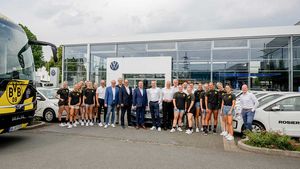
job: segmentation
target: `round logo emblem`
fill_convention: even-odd
[[[24,88],[22,86],[22,82],[16,81],[13,81],[9,82],[6,88],[6,93],[8,102],[13,105],[17,104],[21,101],[23,93],[24,93]]]
[[[54,76],[56,75],[56,72],[53,68],[51,71],[51,75]]]
[[[118,69],[119,67],[119,63],[116,61],[112,61],[114,62],[111,62],[110,66],[111,70],[115,70],[114,71]]]

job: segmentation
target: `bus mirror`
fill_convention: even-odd
[[[33,40],[29,40],[28,44],[31,45],[37,45],[46,46],[50,46],[52,51],[54,61],[56,62],[58,61],[57,54],[57,47],[53,44],[48,42]]]

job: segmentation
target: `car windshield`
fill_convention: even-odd
[[[259,106],[257,107],[260,107],[269,102],[278,98],[282,96],[281,94],[271,94],[273,95],[269,95],[260,99],[258,99],[259,103]]]
[[[35,79],[34,72],[34,63],[31,49],[28,44],[28,40],[26,35],[22,29],[18,26],[5,19],[0,18],[0,62],[1,60],[0,69],[0,80],[11,79],[20,79],[33,80]]]
[[[43,95],[49,99],[57,99],[55,98],[57,90],[58,89],[50,89],[52,90],[48,89],[39,89],[39,90]]]
[[[254,95],[257,96],[255,97],[259,99],[260,98],[263,96],[267,95],[267,93],[261,93]]]

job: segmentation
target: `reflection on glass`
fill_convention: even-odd
[[[250,39],[250,44],[251,48],[260,48],[262,49],[267,48],[271,48],[276,47],[274,48],[281,47],[288,47],[289,41],[289,37],[278,37],[274,38],[264,38],[254,39]]]
[[[178,42],[178,49],[179,51],[192,50],[192,51],[199,50],[211,49],[211,41],[188,41],[186,42]]]
[[[118,52],[145,52],[146,50],[146,44],[142,43],[143,44],[119,44],[118,47]]]
[[[148,43],[148,50],[158,50],[167,49],[167,50],[174,49],[175,51],[175,42],[162,42],[160,43]]]
[[[90,46],[91,52],[92,53],[107,52],[105,51],[115,52],[116,46],[117,45],[111,44],[100,44],[102,45],[98,44],[100,45],[92,45]]]
[[[225,50],[213,50],[213,60],[215,61],[224,60],[222,61],[226,60],[224,61],[233,60],[248,60],[248,49],[227,49]]]
[[[228,48],[233,47],[246,47],[248,46],[247,41],[246,39],[233,39],[229,40],[215,40],[214,43],[214,48],[219,48],[230,47]]]

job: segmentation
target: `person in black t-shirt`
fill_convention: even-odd
[[[95,105],[95,96],[96,94],[94,89],[92,85],[92,82],[87,82],[87,87],[84,93],[83,99],[84,101],[84,103],[86,107],[86,117],[85,117],[87,120],[86,126],[93,126],[92,119],[93,121],[93,113],[92,115],[93,108]]]
[[[211,81],[209,84],[209,91],[206,92],[205,101],[206,106],[207,110],[206,120],[205,124],[206,123],[204,127],[205,135],[207,135],[208,131],[207,129],[207,125],[209,125],[209,122],[211,118],[212,113],[214,115],[214,119],[217,119],[218,115],[218,91],[215,90],[214,85]],[[213,133],[216,133],[216,129],[218,121],[219,120],[214,120],[214,126]]]
[[[79,110],[79,108],[81,100],[81,95],[78,89],[79,89],[78,85],[76,83],[74,86],[74,90],[69,93],[69,100],[68,102],[70,110],[70,118],[69,116],[70,122],[70,126],[69,124],[68,128],[72,128],[72,126],[76,127],[77,126],[75,122],[76,120],[76,116]]]
[[[225,124],[226,131],[224,131],[223,136],[225,136],[227,140],[231,141],[234,139],[233,135],[233,131],[232,120],[234,113],[234,109],[236,101],[236,97],[232,92],[231,87],[228,85],[226,85],[225,89],[226,93],[223,97],[222,99],[222,103],[221,107],[222,113],[225,118]]]
[[[223,84],[220,82],[217,83],[218,93],[218,109],[220,116],[221,127],[222,133],[220,134],[224,133],[225,129],[225,119],[222,113],[221,108],[222,103],[222,99],[226,92],[224,88],[223,89]]]
[[[93,113],[92,117],[93,115],[93,123],[97,123],[98,111],[97,99],[99,98],[96,97],[97,87],[98,89],[98,84],[96,81],[93,86],[94,91],[95,95],[95,106],[93,108],[92,115]]]
[[[56,98],[59,99],[58,103],[59,107],[58,114],[58,119],[60,123],[61,128],[62,127],[66,126],[66,124],[64,123],[62,123],[61,118],[63,111],[66,111],[67,113],[66,121],[68,121],[69,114],[68,99],[69,94],[68,83],[66,80],[65,83],[64,81],[61,88],[57,90],[57,93]]]
[[[201,131],[205,131],[204,130],[203,128],[206,123],[205,124],[206,118],[206,109],[205,100],[206,92],[209,90],[208,85],[206,82],[204,85],[204,90],[201,92],[200,97],[201,116],[202,126]]]
[[[171,132],[175,132],[177,123],[178,125],[177,131],[182,131],[181,126],[182,128],[183,123],[182,122],[182,118],[184,114],[186,109],[185,104],[186,99],[187,95],[187,94],[183,92],[183,88],[180,84],[178,87],[178,92],[175,93],[173,97],[174,113],[173,125],[171,130],[169,131]]]
[[[192,91],[191,85],[187,87],[187,92],[188,94],[186,98],[186,104],[185,102],[186,106],[185,104],[188,120],[188,128],[186,132],[188,134],[192,134],[193,130],[193,116],[195,115],[196,111],[195,104],[194,106],[195,101],[195,97]]]
[[[198,88],[194,93],[195,98],[195,102],[196,112],[194,118],[195,116],[196,132],[199,132],[200,125],[201,119],[201,113],[200,115],[201,109],[200,102],[201,94],[203,91],[202,84],[200,83],[198,84]]]
[[[88,82],[82,82],[80,87],[81,99],[80,109],[81,121],[80,119],[81,126],[84,126],[88,119],[86,119],[86,108],[84,102],[83,97],[85,93],[86,87],[86,83]]]

